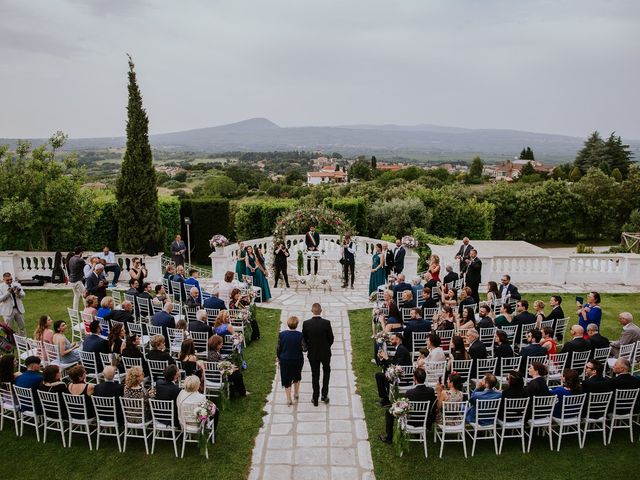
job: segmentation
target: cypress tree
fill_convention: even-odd
[[[377,167],[377,161],[376,156],[372,156],[371,159],[371,168],[375,170]]]
[[[526,151],[524,147],[520,153],[519,158],[521,160],[526,159]]]
[[[148,137],[148,119],[142,104],[142,97],[137,83],[133,60],[129,57],[128,87],[128,115],[126,131],[127,136],[126,149],[116,184],[118,231],[118,239],[119,247],[122,252],[155,255],[163,248],[164,230],[160,225],[160,221],[156,183],[156,174],[153,166],[152,153]]]
[[[533,151],[532,150],[529,146],[527,146],[526,151],[526,156],[525,158],[529,160],[535,160]]]

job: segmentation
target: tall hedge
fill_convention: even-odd
[[[277,218],[285,212],[295,207],[297,201],[289,199],[270,199],[268,200],[253,200],[242,202],[237,204],[234,222],[235,230],[235,235],[238,240],[242,240],[258,238],[269,236],[273,234]]]
[[[160,222],[166,231],[164,243],[164,255],[170,255],[170,244],[174,239],[176,234],[181,231],[181,205],[180,200],[176,197],[159,197]]]
[[[189,217],[192,222],[190,226],[190,237],[191,259],[193,263],[208,264],[211,251],[209,244],[210,238],[215,234],[222,234],[228,238],[230,233],[229,228],[230,223],[229,208],[229,200],[223,199],[213,199],[183,199],[180,205],[180,218]],[[186,226],[183,221],[181,227],[183,240],[186,242],[187,238],[187,231]]]
[[[366,234],[368,227],[368,221],[366,204],[364,198],[339,198],[332,197],[324,199],[323,203],[327,207],[344,214],[346,220],[350,221],[353,226],[354,224],[356,231],[355,233]]]

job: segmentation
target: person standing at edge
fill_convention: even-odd
[[[461,245],[456,255],[455,259],[459,261],[459,265],[460,277],[466,271],[467,267],[467,261],[470,257],[470,252],[474,247],[471,245],[468,237],[464,237]]]
[[[3,274],[3,283],[0,284],[0,314],[11,328],[15,330],[14,323],[17,324],[19,335],[24,336],[26,333],[24,319],[25,309],[22,300],[26,295],[19,282],[14,282],[11,273],[7,272]]]
[[[309,361],[312,373],[312,401],[314,406],[318,406],[319,390],[320,364],[322,364],[323,374],[323,379],[321,395],[321,400],[325,403],[329,402],[328,392],[330,376],[330,369],[331,349],[334,339],[331,323],[328,320],[321,318],[322,308],[319,303],[314,303],[311,309],[313,317],[303,322],[302,332],[305,343],[307,347],[307,357]]]
[[[184,265],[185,261],[185,257],[186,247],[185,243],[181,240],[181,235],[176,235],[175,239],[171,245],[172,259],[175,265]]]
[[[395,274],[398,275],[403,272],[404,266],[404,260],[406,252],[404,247],[402,246],[401,239],[397,238],[396,241],[396,248],[394,252],[394,258],[393,265],[394,265],[393,269]]]
[[[343,283],[342,288],[346,288],[349,284],[349,272],[351,276],[350,286],[352,290],[354,287],[354,281],[355,259],[355,247],[353,242],[349,234],[344,236],[342,253],[343,267]]]
[[[470,258],[466,260],[467,265],[465,281],[466,286],[471,287],[473,297],[478,304],[480,300],[478,291],[481,280],[482,262],[477,256],[477,250],[471,248],[470,254]]]
[[[315,226],[311,225],[309,232],[305,236],[305,243],[306,247],[309,252],[314,252],[318,251],[320,240],[319,234],[315,230]],[[310,275],[311,269],[311,257],[307,257],[307,275]],[[318,259],[316,256],[314,259],[314,275],[317,275],[318,269]]]
[[[275,251],[275,258],[274,262],[275,270],[275,281],[274,288],[277,288],[278,283],[281,273],[285,283],[286,288],[290,288],[288,277],[287,268],[287,259],[290,255],[290,254],[284,242],[285,241],[278,241]]]

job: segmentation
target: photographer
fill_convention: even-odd
[[[274,257],[275,277],[275,281],[274,288],[277,288],[278,283],[281,273],[283,277],[285,282],[286,288],[290,288],[289,283],[287,271],[287,259],[290,255],[290,254],[284,242],[285,241],[279,241],[276,246]]]
[[[19,334],[23,337],[26,333],[24,319],[24,306],[22,300],[26,294],[18,282],[13,282],[12,274],[8,272],[3,274],[3,282],[0,286],[0,314],[8,325],[15,330],[13,323],[17,322]]]
[[[355,259],[355,247],[349,234],[346,234],[343,240],[342,247],[342,257],[340,261],[343,267],[344,282],[341,288],[346,288],[350,283],[351,289],[354,289],[354,281]],[[350,272],[351,279],[349,283],[349,274]]]
[[[138,280],[138,293],[142,293],[144,290],[144,280],[148,275],[145,265],[139,257],[133,257],[129,271],[130,278],[133,280]]]

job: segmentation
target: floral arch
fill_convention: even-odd
[[[306,233],[312,225],[316,226],[319,232],[325,234],[335,233],[342,237],[346,234],[356,235],[355,228],[349,221],[344,219],[341,213],[331,209],[323,207],[306,207],[287,212],[280,216],[276,221],[276,227],[274,233],[274,242],[285,239],[288,234]]]

